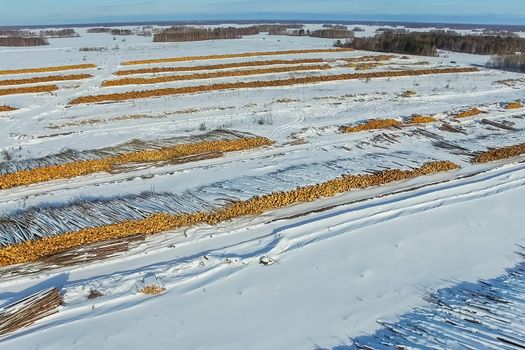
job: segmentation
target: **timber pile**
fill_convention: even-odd
[[[414,116],[411,116],[407,122],[407,123],[412,124],[422,124],[435,122],[438,120],[431,116],[416,115],[412,115]]]
[[[515,101],[517,102],[510,102],[506,104],[505,108],[508,109],[518,109],[523,108],[523,104],[521,102]]]
[[[199,93],[213,91],[235,89],[257,88],[291,86],[327,82],[362,79],[415,76],[438,74],[463,73],[476,72],[478,68],[446,68],[442,69],[409,70],[405,71],[389,71],[332,75],[310,76],[306,77],[275,80],[225,83],[183,87],[136,91],[98,95],[82,96],[69,101],[69,105],[121,101],[139,99],[153,97],[186,94]]]
[[[73,162],[60,165],[55,165],[27,170],[24,170],[8,174],[0,175],[0,189],[5,189],[9,188],[54,180],[70,178],[100,172],[111,172],[113,168],[124,164],[137,163],[145,163],[171,160],[177,158],[206,153],[217,152],[231,152],[271,145],[273,141],[260,137],[250,137],[231,140],[221,140],[207,141],[191,144],[184,144],[158,149],[137,151],[100,159]]]
[[[346,67],[353,68],[357,71],[368,70],[376,68],[383,65],[381,64],[383,63],[376,63],[369,62],[365,63],[348,63],[346,66]]]
[[[295,50],[275,51],[253,52],[230,54],[207,55],[203,56],[191,56],[167,58],[130,61],[123,62],[122,65],[138,65],[162,63],[176,62],[220,59],[241,58],[262,56],[283,55],[299,54],[320,53],[332,53],[349,51],[353,51],[353,49],[342,48],[336,48],[334,49],[317,49]]]
[[[54,85],[43,85],[35,86],[21,87],[4,89],[0,89],[0,96],[18,94],[28,94],[35,93],[50,92],[58,90],[59,88],[58,86],[53,84]]]
[[[113,74],[118,76],[141,74],[151,74],[169,72],[184,72],[189,71],[212,70],[247,67],[277,65],[292,65],[310,63],[324,63],[325,59],[317,59],[312,59],[279,60],[253,61],[241,62],[221,64],[211,65],[190,66],[184,67],[185,66],[173,67],[159,67],[139,69],[125,70],[118,71]]]
[[[0,277],[4,278],[16,276],[22,276],[33,275],[51,269],[78,265],[103,260],[124,253],[137,246],[144,241],[145,236],[139,235],[133,237],[129,237],[122,239],[112,240],[74,248],[46,258],[24,266],[16,266],[0,269]]]
[[[394,55],[368,55],[370,56],[366,56],[354,57],[345,59],[346,62],[353,63],[374,62],[378,62],[389,61],[397,57]]]
[[[126,78],[115,80],[109,80],[102,83],[103,87],[119,86],[126,85],[132,85],[153,84],[189,80],[195,80],[228,77],[234,77],[255,75],[279,73],[320,70],[327,70],[331,68],[329,65],[324,64],[322,65],[292,66],[288,67],[267,68],[244,70],[226,71],[195,74],[168,76],[162,76],[150,78]]]
[[[491,149],[480,153],[476,155],[476,156],[472,161],[472,163],[486,163],[492,161],[500,160],[519,156],[525,153],[525,143],[519,144],[501,148]]]
[[[17,108],[11,106],[5,105],[0,105],[0,112],[7,112],[17,110]]]
[[[60,81],[79,80],[86,79],[94,77],[89,74],[76,74],[74,75],[62,75],[48,76],[28,78],[24,79],[20,79],[0,80],[0,86],[13,85],[31,84],[35,83],[50,82]]]
[[[28,241],[0,249],[0,265],[4,266],[35,261],[61,252],[68,249],[102,241],[141,235],[151,235],[184,227],[202,224],[216,225],[221,222],[248,215],[257,215],[269,210],[276,209],[298,203],[314,201],[324,197],[331,197],[348,191],[382,185],[411,178],[457,169],[459,166],[449,161],[438,161],[424,164],[419,168],[408,170],[393,169],[381,171],[372,174],[354,175],[347,175],[318,184],[301,187],[293,190],[268,194],[234,202],[226,206],[210,212],[199,212],[178,214],[162,213],[155,214],[140,220],[128,220],[115,224],[85,229],[56,236],[51,236],[38,240]]]
[[[166,291],[166,288],[155,285],[148,285],[141,289],[139,292],[147,295],[157,295],[162,293]]]
[[[92,68],[96,68],[97,66],[93,64],[79,64],[81,65],[76,65],[56,66],[50,67],[30,68],[10,70],[0,70],[0,75],[22,74],[35,73],[51,72],[69,70],[87,69]]]
[[[0,309],[0,336],[10,333],[33,324],[43,318],[58,312],[58,308],[63,302],[58,289],[56,288],[51,288],[34,294],[20,301]]]
[[[403,123],[394,119],[371,119],[363,123],[359,124],[355,126],[348,126],[342,128],[342,132],[347,133],[352,133],[370,130],[383,129],[392,127],[399,126]]]
[[[485,112],[483,112],[477,108],[472,108],[458,113],[454,116],[457,118],[465,118],[478,115],[483,113]]]

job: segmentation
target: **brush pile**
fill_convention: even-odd
[[[63,302],[58,289],[56,288],[51,288],[34,294],[24,299],[0,309],[0,336],[7,334],[31,325],[43,318],[58,312],[58,308]]]
[[[476,155],[472,162],[473,163],[486,163],[492,161],[500,160],[519,156],[525,153],[525,143],[519,144],[501,148],[491,149],[487,150]]]
[[[30,84],[46,82],[65,81],[75,80],[79,80],[86,79],[94,77],[89,74],[76,74],[74,75],[62,75],[48,76],[28,78],[24,79],[20,79],[0,80],[0,86]]]
[[[54,85],[41,85],[35,86],[23,87],[4,89],[0,89],[0,96],[8,95],[21,94],[28,94],[35,93],[50,92],[58,90],[59,88],[58,86],[53,84]]]
[[[191,66],[183,67],[185,66],[173,67],[159,67],[127,70],[123,70],[115,72],[114,75],[119,76],[141,74],[151,74],[169,72],[185,72],[190,71],[213,70],[248,67],[278,65],[293,65],[313,63],[324,63],[325,59],[317,59],[312,59],[279,60],[253,61],[239,62],[222,64],[210,65]]]
[[[333,53],[349,51],[353,51],[353,49],[341,49],[337,48],[335,49],[318,49],[296,50],[272,51],[226,54],[198,56],[188,56],[168,58],[154,59],[131,61],[126,61],[121,64],[125,66],[130,65],[138,65],[162,63],[168,63],[189,61],[208,60],[213,60],[237,58],[280,55],[302,54],[317,53]]]
[[[349,80],[378,78],[397,77],[416,76],[438,74],[463,73],[476,72],[478,68],[445,68],[441,69],[412,70],[400,71],[389,71],[332,75],[313,76],[275,80],[225,83],[183,87],[136,91],[98,95],[82,96],[69,101],[69,105],[121,101],[154,97],[207,92],[234,89],[258,88],[291,86],[298,85]]]
[[[365,350],[376,349],[498,349],[513,350],[525,348],[525,337],[523,331],[525,324],[523,316],[525,309],[525,264],[522,262],[502,276],[489,280],[483,280],[476,283],[463,282],[448,288],[441,289],[425,296],[427,304],[399,317],[395,322],[377,321],[382,327],[373,334],[354,338],[352,346],[344,347],[350,350],[359,349]]]
[[[76,65],[56,66],[50,67],[30,68],[10,70],[0,70],[0,75],[23,74],[35,73],[52,72],[68,70],[74,70],[85,69],[96,68],[97,66],[93,64],[79,64],[81,65]]]
[[[457,169],[458,165],[448,161],[437,161],[424,164],[419,168],[408,170],[402,170],[396,169],[380,171],[373,174],[355,175],[346,175],[318,184],[301,187],[290,191],[276,192],[266,195],[253,197],[249,199],[233,202],[216,210],[177,214],[163,212],[151,215],[142,220],[129,220],[104,226],[88,228],[59,235],[51,235],[39,240],[32,240],[0,249],[0,265],[9,265],[34,261],[59,253],[65,250],[84,245],[107,240],[129,237],[145,234],[149,235],[177,229],[183,227],[201,224],[215,225],[221,222],[243,216],[260,214],[266,211],[304,202],[314,201],[321,198],[334,196],[351,190],[362,189],[426,175]]]
[[[104,81],[101,86],[105,87],[129,85],[153,84],[189,80],[195,80],[228,77],[234,77],[255,75],[281,73],[320,70],[326,70],[332,68],[328,65],[309,65],[307,66],[299,66],[283,67],[242,70],[214,72],[195,74],[168,76],[162,76],[150,78],[128,78]]]
[[[342,127],[342,132],[347,133],[352,133],[370,130],[383,129],[400,126],[403,123],[394,119],[371,119],[363,123],[353,126]]]

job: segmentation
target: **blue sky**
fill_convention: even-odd
[[[418,21],[511,24],[525,24],[525,0],[349,0],[170,0],[0,0],[2,4],[0,15],[0,25],[47,24],[81,23],[114,21],[161,20],[258,19],[324,19]]]

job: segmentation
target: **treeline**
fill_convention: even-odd
[[[87,29],[87,33],[110,33],[112,29],[110,28],[100,27],[96,27],[98,28],[91,28]]]
[[[490,68],[494,68],[509,71],[516,72],[525,73],[525,54],[516,54],[512,55],[506,55],[492,56],[490,60],[487,62],[486,66]]]
[[[38,46],[49,45],[48,39],[41,37],[0,37],[0,46],[19,47]]]
[[[469,35],[463,35],[446,32],[413,32],[405,34],[397,34],[389,32],[384,32],[371,38],[355,38],[344,43],[337,42],[336,46],[348,47],[359,50],[386,52],[405,54],[432,56],[436,56],[439,50],[444,50],[474,54],[491,55],[502,55],[513,54],[517,52],[525,52],[525,38],[493,36]]]
[[[133,35],[133,31],[129,29],[111,29],[110,34],[116,36],[126,36]]]
[[[275,28],[268,32],[271,35],[276,35],[299,36],[305,36],[322,38],[345,39],[354,38],[354,33],[346,28],[342,29],[336,29],[335,27],[330,29],[323,29],[311,31],[310,30],[298,29],[291,30],[287,28]]]
[[[286,25],[256,25],[248,27],[206,28],[189,27],[181,26],[168,28],[159,33],[154,34],[153,42],[176,42],[197,41],[208,40],[231,39],[238,39],[245,35],[255,35],[264,32],[270,32],[278,30],[285,30],[290,26]]]
[[[32,32],[28,30],[20,30],[2,29],[4,30],[0,30],[0,36],[15,37],[28,37],[36,35]]]
[[[73,29],[61,29],[59,30],[46,30],[40,31],[40,35],[41,37],[52,38],[60,38],[75,37],[79,37],[79,34]]]
[[[109,28],[105,27],[98,27],[96,28],[91,28],[87,29],[87,33],[107,33],[116,36],[123,35],[121,36],[132,35],[135,33],[132,30],[128,29]]]

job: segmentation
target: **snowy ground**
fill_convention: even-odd
[[[232,153],[219,158],[174,165],[133,167],[119,174],[100,174],[0,190],[0,219],[24,216],[29,207],[63,206],[66,212],[71,202],[121,198],[147,191],[194,195],[214,205],[226,198],[236,200],[321,182],[345,174],[357,174],[389,168],[409,169],[433,160],[452,160],[461,166],[461,170],[340,195],[210,227],[201,226],[154,236],[125,254],[95,263],[30,274],[0,273],[0,308],[48,286],[61,287],[66,301],[59,313],[0,340],[0,349],[84,349],[143,348],[154,342],[160,348],[203,349],[331,348],[348,343],[348,338],[378,330],[377,319],[390,319],[423,304],[423,292],[455,283],[498,276],[518,261],[516,244],[525,244],[521,221],[525,191],[525,167],[521,158],[482,165],[470,164],[474,152],[524,142],[525,109],[505,110],[504,103],[525,98],[525,75],[484,69],[471,73],[343,81],[292,87],[234,90],[105,104],[68,106],[69,100],[84,95],[223,82],[282,79],[292,76],[324,75],[354,72],[343,59],[374,54],[358,51],[228,59],[121,67],[120,62],[139,59],[297,49],[330,48],[334,40],[260,35],[234,40],[168,44],[151,43],[151,38],[135,36],[113,38],[110,34],[88,34],[80,28],[81,38],[51,39],[51,46],[19,49],[0,48],[0,70],[86,63],[95,63],[99,68],[78,71],[95,75],[92,79],[56,83],[61,88],[56,93],[0,96],[0,104],[18,107],[17,111],[0,114],[0,161],[18,161],[58,154],[70,148],[79,151],[115,146],[135,139],[152,140],[203,134],[203,129],[226,128],[255,134],[277,141],[273,147]],[[149,85],[103,88],[99,85],[117,70],[161,66],[188,66],[259,60],[317,58],[330,59],[328,71],[273,74]],[[483,65],[488,57],[443,52],[439,57],[398,57],[371,71],[423,69]],[[342,134],[338,127],[376,118],[406,119],[413,114],[435,115],[436,123],[353,134]],[[164,294],[148,298],[136,291],[144,276],[155,276],[168,288]],[[486,113],[457,121],[452,114],[476,106]],[[106,52],[79,52],[79,47],[108,47]],[[85,298],[92,288],[105,295],[92,301]],[[41,73],[0,77],[4,79],[61,74]],[[443,122],[456,127],[459,134],[442,129]],[[276,262],[268,266],[259,264],[261,256]],[[482,119],[503,124],[507,129],[489,125]],[[407,89],[417,93],[413,97],[401,96]]]

